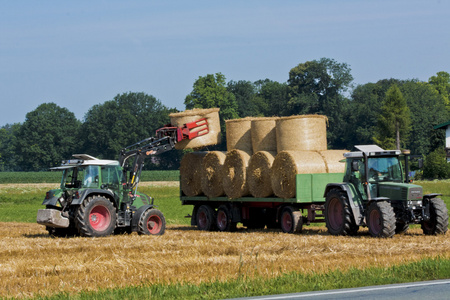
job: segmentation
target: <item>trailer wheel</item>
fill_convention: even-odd
[[[302,231],[302,227],[303,223],[301,212],[299,211],[294,210],[294,208],[290,206],[287,206],[282,210],[280,220],[280,225],[283,232],[288,233],[299,233]]]
[[[218,230],[221,231],[233,231],[236,229],[236,225],[238,225],[234,222],[232,222],[232,218],[230,210],[225,205],[221,205],[218,209],[216,215],[216,225]]]
[[[96,237],[108,236],[113,232],[116,226],[116,210],[112,203],[105,197],[97,195],[85,198],[76,213],[76,226],[81,236]]]
[[[356,235],[359,228],[356,224],[351,213],[350,208],[349,201],[346,193],[338,189],[333,189],[327,193],[325,207],[325,220],[328,231],[331,235]]]
[[[215,227],[215,213],[211,206],[207,205],[201,205],[198,209],[196,216],[197,226],[199,230],[210,231],[214,229]]]
[[[137,231],[139,235],[163,235],[165,231],[166,223],[165,218],[161,211],[157,209],[147,209],[141,216],[139,222]]]
[[[395,234],[396,224],[395,214],[391,204],[385,201],[381,201],[377,202],[370,203],[368,210],[367,215],[367,221],[370,234],[374,237],[381,237],[386,238],[391,237]]]
[[[448,215],[448,211],[446,206],[442,199],[438,198],[434,198],[429,200],[430,210],[430,221],[422,221],[421,226],[423,233],[427,235],[444,234],[447,232],[449,219]]]

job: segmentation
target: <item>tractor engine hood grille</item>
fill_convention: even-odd
[[[421,200],[423,197],[423,191],[422,187],[417,185],[412,184],[400,183],[384,182],[379,184],[379,197],[387,197],[393,200],[404,200],[402,201],[411,200]]]

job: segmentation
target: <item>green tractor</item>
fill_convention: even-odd
[[[96,237],[107,236],[113,233],[128,233],[135,232],[148,235],[164,235],[166,225],[164,216],[155,206],[151,197],[137,191],[142,169],[146,157],[153,156],[174,149],[177,142],[186,139],[192,139],[207,133],[208,124],[206,119],[201,119],[194,122],[188,123],[180,127],[175,127],[169,124],[156,131],[156,137],[151,137],[120,150],[119,160],[103,160],[84,154],[75,154],[73,159],[62,162],[61,166],[51,169],[63,171],[60,188],[48,191],[43,204],[47,208],[38,210],[37,223],[44,225],[50,234],[56,236],[79,235],[89,237]],[[198,132],[199,127],[202,131]]]
[[[371,235],[375,237],[391,237],[397,233],[405,233],[409,228],[409,224],[420,224],[425,235],[444,234],[448,231],[448,210],[442,199],[437,197],[441,195],[436,193],[423,195],[423,190],[421,186],[410,183],[408,175],[408,164],[409,154],[406,150],[403,154],[405,159],[405,172],[403,172],[401,161],[401,150],[391,150],[387,151],[375,145],[365,145],[363,146],[354,146],[360,151],[345,153],[346,163],[346,170],[343,183],[331,183],[327,185],[324,196],[326,197],[325,208],[325,219],[328,232],[333,235],[355,235],[360,226],[367,226]]]

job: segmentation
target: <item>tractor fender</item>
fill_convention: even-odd
[[[154,205],[144,205],[140,207],[139,207],[133,215],[131,224],[131,228],[132,232],[136,232],[138,228],[139,221],[141,217],[146,211],[155,207]]]
[[[353,197],[354,191],[352,191],[352,187],[354,188],[353,186],[349,186],[349,184],[345,183],[328,183],[325,189],[324,196],[325,199],[330,190],[336,188],[337,188],[345,192],[348,198],[351,209],[356,225],[360,226],[365,224],[364,221],[364,210],[363,205],[358,197]]]
[[[427,198],[430,199],[434,198],[438,196],[442,196],[442,194],[438,193],[431,193],[433,194],[429,194],[423,195],[423,199]]]
[[[71,205],[80,205],[84,200],[84,199],[93,194],[98,195],[103,195],[110,199],[113,204],[117,207],[117,203],[116,202],[114,193],[112,191],[103,189],[86,189],[79,193],[79,198],[74,198],[71,203]]]

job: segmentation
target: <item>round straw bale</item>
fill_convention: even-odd
[[[183,193],[187,196],[196,196],[202,193],[201,185],[202,165],[202,161],[207,152],[192,152],[184,155],[180,163],[180,186]]]
[[[212,151],[207,153],[203,159],[202,166],[202,170],[201,187],[204,194],[210,198],[219,197],[224,195],[223,184],[223,175],[222,171],[224,163],[226,157],[226,153],[219,151]]]
[[[200,126],[191,130],[191,132],[207,133],[190,140],[186,139],[179,142],[175,144],[175,148],[180,150],[183,149],[195,149],[211,145],[215,145],[220,143],[221,139],[221,135],[219,113],[219,108],[212,108],[208,109],[199,109],[187,110],[183,112],[177,113],[173,113],[169,114],[171,124],[176,127],[181,127],[185,124],[191,122],[196,121],[205,117],[209,125]],[[206,131],[207,126],[210,132]]]
[[[300,150],[315,151],[327,150],[326,126],[327,120],[327,116],[317,115],[300,115],[302,116],[283,117],[278,119],[276,125],[277,152],[286,151],[296,151]]]
[[[283,151],[277,154],[272,165],[272,176],[271,181],[274,194],[282,198],[292,198],[296,196],[296,174],[319,173],[326,173],[326,167],[322,157],[318,152],[312,151]]]
[[[245,152],[240,150],[234,149],[227,153],[224,164],[223,171],[223,186],[225,194],[230,198],[239,198],[248,195],[249,193],[247,181],[247,173],[248,163],[250,158],[249,154]]]
[[[345,171],[345,163],[341,162],[344,158],[343,154],[350,151],[344,150],[328,150],[324,151],[319,151],[320,154],[323,158],[326,165],[327,173],[344,173]]]
[[[235,149],[240,150],[245,152],[251,156],[253,151],[252,149],[251,130],[251,122],[252,118],[244,118],[241,119],[226,120],[226,130],[227,146],[227,150],[230,151]]]
[[[276,120],[279,117],[273,117],[271,118],[256,118],[252,119],[251,126],[251,134],[253,153],[260,151],[267,151],[271,152],[272,151],[277,152],[276,133]]]
[[[248,177],[247,179],[250,193],[255,197],[263,198],[265,197],[269,197],[273,195],[273,190],[271,184],[271,169],[274,159],[276,152],[260,151],[252,155],[249,162],[248,172],[247,173]]]

